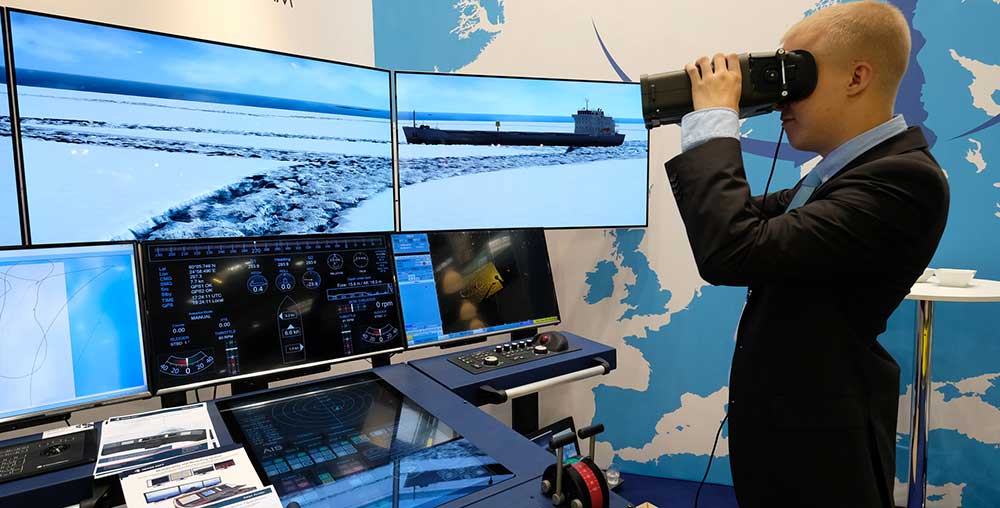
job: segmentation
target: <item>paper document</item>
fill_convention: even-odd
[[[110,418],[103,423],[98,457],[95,467],[94,478],[101,478],[150,463],[215,448],[220,446],[206,406],[202,403]]]
[[[245,508],[282,508],[274,488],[264,486],[242,446],[236,444],[225,447],[153,463],[120,474],[122,490],[128,508]]]

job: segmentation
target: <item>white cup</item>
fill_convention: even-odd
[[[934,275],[936,269],[930,268],[925,268],[923,272],[916,281],[917,283],[927,282],[930,277]]]
[[[942,269],[935,269],[935,274],[939,285],[951,287],[967,287],[973,279],[977,270],[953,269]]]

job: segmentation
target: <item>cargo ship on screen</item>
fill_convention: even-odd
[[[586,147],[613,147],[622,145],[626,135],[617,132],[614,118],[605,115],[602,109],[591,110],[585,107],[572,116],[574,123],[574,132],[551,132],[503,131],[501,122],[496,121],[496,131],[482,130],[450,130],[433,128],[425,124],[417,126],[415,120],[417,114],[413,113],[413,125],[402,127],[408,144],[418,144],[536,146],[540,145],[551,146]]]

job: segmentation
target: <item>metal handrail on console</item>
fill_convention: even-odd
[[[502,404],[515,398],[536,393],[544,389],[562,384],[608,374],[611,370],[610,364],[602,358],[594,358],[595,366],[558,376],[506,389],[497,389],[489,385],[483,385],[479,387],[484,394],[485,401],[490,404]]]

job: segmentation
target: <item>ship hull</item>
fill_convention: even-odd
[[[404,126],[403,130],[408,144],[462,145],[475,145],[536,146],[540,145],[553,146],[584,147],[610,147],[619,146],[624,142],[625,134],[594,135],[567,133],[508,131],[480,131],[450,130]]]

